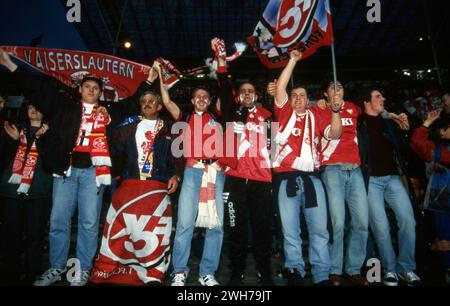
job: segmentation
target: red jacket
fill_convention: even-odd
[[[421,158],[428,162],[432,161],[434,157],[434,151],[436,147],[436,142],[428,139],[429,134],[429,130],[422,126],[415,130],[412,136],[411,142],[411,146],[414,151],[418,153]],[[446,165],[450,165],[450,152],[448,146],[442,146],[441,151],[441,157],[439,162]]]

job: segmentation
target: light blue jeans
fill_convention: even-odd
[[[174,241],[172,262],[175,273],[185,272],[187,274],[189,273],[188,262],[190,254],[191,244],[199,203],[199,194],[201,185],[201,181],[204,169],[187,167],[184,172],[183,182],[179,198],[178,209],[176,232]],[[222,195],[225,179],[225,174],[221,171],[217,171],[215,190],[217,212],[222,225],[221,229],[206,229],[204,245],[200,266],[199,275],[202,277],[208,275],[214,275],[219,265],[224,232],[223,231],[224,207]]]
[[[392,176],[370,177],[368,194],[369,210],[369,220],[385,272],[409,272],[415,270],[416,266],[415,261],[415,242],[416,238],[415,225],[415,219],[411,203],[406,190],[399,176],[393,175]],[[398,236],[399,252],[397,260],[393,248],[390,233],[390,228],[385,209],[385,200],[393,211],[395,216],[398,228]]]
[[[78,227],[76,253],[77,258],[80,259],[81,270],[89,270],[92,268],[93,260],[97,250],[99,224],[104,186],[96,187],[95,167],[82,169],[72,167],[71,172],[71,176],[66,178],[59,177],[53,179],[53,204],[51,213],[49,238],[50,248],[50,263],[51,267],[61,269],[66,267],[67,263],[71,238],[71,231],[72,217],[78,207]]]
[[[333,232],[333,240],[329,247],[332,267],[331,268],[331,274],[341,275],[343,271],[344,259],[344,240],[346,209],[346,202],[350,217],[350,229],[348,233],[347,239],[345,259],[345,272],[349,275],[361,274],[361,268],[365,260],[369,221],[369,213],[366,188],[360,167],[350,170],[343,170],[339,165],[331,165],[326,167],[322,175],[322,179],[326,187],[329,203],[329,212],[332,224]]]
[[[305,208],[305,197],[302,178],[298,176],[297,181],[298,189],[295,197],[288,197],[286,190],[287,180],[283,180],[280,185],[278,196],[278,202],[280,214],[283,235],[285,259],[285,268],[296,268],[303,278],[305,275],[305,265],[302,253],[302,245],[300,221],[300,215],[302,207],[304,213],[307,225],[309,237],[309,258],[312,268],[313,283],[317,283],[328,279],[330,270],[330,260],[328,248],[329,235],[327,227],[327,211],[325,195],[320,179],[311,176],[317,196],[317,207]]]

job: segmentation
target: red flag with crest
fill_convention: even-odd
[[[312,55],[319,47],[332,44],[333,38],[331,14],[328,0],[270,0],[265,10],[252,35],[247,38],[248,43],[250,44],[258,55],[262,63],[269,68],[279,68],[284,67],[289,59],[289,52],[295,49],[300,50],[303,54],[302,60]]]
[[[107,283],[137,285],[142,285],[152,282],[162,283],[170,261],[170,239],[172,227],[172,210],[170,200],[167,194],[167,185],[161,182],[149,180],[125,180],[116,191],[107,214],[100,251],[91,273],[91,281],[95,283]]]

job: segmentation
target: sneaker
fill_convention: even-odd
[[[351,275],[346,274],[345,277],[348,280],[353,284],[359,286],[368,286],[369,284],[369,283],[366,278],[364,278],[361,274],[357,274]]]
[[[302,286],[303,284],[303,279],[301,276],[295,268],[293,269],[291,268],[287,270],[287,285],[290,286]]]
[[[214,275],[205,275],[207,276],[200,277],[199,280],[200,284],[203,286],[218,286],[219,284],[215,278]]]
[[[70,286],[84,286],[89,282],[90,276],[90,271],[88,270],[82,270],[80,274],[80,279],[78,280],[73,280],[70,282]]]
[[[61,276],[66,270],[67,269],[58,269],[50,268],[40,276],[40,278],[33,283],[33,286],[49,286],[62,279]]]
[[[180,273],[176,273],[173,278],[172,281],[171,286],[185,286],[187,275],[183,272]]]
[[[341,275],[334,274],[330,274],[329,276],[329,280],[331,284],[331,286],[340,286],[342,281],[342,279]]]
[[[239,272],[232,272],[231,276],[227,285],[230,286],[241,286],[243,281],[245,277],[243,273]]]
[[[399,277],[409,286],[417,286],[421,284],[421,281],[419,277],[412,271],[408,272],[403,272],[399,273]]]
[[[389,286],[398,286],[398,277],[396,273],[391,272],[387,272],[384,274],[383,281],[384,285]]]

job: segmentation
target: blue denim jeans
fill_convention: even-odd
[[[329,204],[329,212],[332,224],[333,232],[333,241],[329,245],[331,261],[332,265],[331,270],[331,274],[341,275],[343,271],[344,259],[344,240],[346,209],[346,202],[350,218],[351,216],[350,228],[347,236],[345,258],[345,272],[350,275],[359,274],[366,257],[366,247],[368,234],[369,218],[369,212],[366,191],[364,181],[360,167],[350,170],[343,170],[339,165],[331,165],[326,167],[322,175],[322,179],[325,185],[327,192]]]
[[[81,269],[88,270],[92,269],[93,260],[97,250],[99,220],[101,211],[104,186],[97,187],[95,179],[95,168],[93,167],[83,169],[71,167],[71,176],[66,178],[59,177],[54,179],[53,184],[53,204],[51,213],[49,238],[50,248],[50,264],[52,268],[65,268],[67,263],[71,238],[71,229],[72,217],[78,207],[78,230],[77,237],[76,256],[80,261]]]
[[[305,265],[302,254],[302,245],[300,221],[300,215],[302,207],[304,213],[307,225],[309,237],[309,258],[312,268],[313,283],[317,283],[328,279],[330,270],[330,260],[328,248],[329,235],[327,227],[327,211],[325,195],[320,179],[311,176],[317,196],[317,207],[305,208],[305,197],[303,185],[303,180],[298,176],[297,181],[298,189],[295,197],[288,197],[286,190],[287,180],[283,180],[280,185],[278,196],[278,201],[283,235],[285,259],[285,268],[296,268],[303,278],[305,275]]]
[[[415,261],[415,243],[416,239],[415,224],[415,219],[411,203],[406,190],[399,176],[393,175],[377,177],[370,176],[368,195],[369,209],[369,220],[385,272],[407,272],[415,270],[416,266]],[[385,201],[392,210],[395,216],[398,228],[398,246],[399,252],[397,260],[394,251],[391,239],[389,222],[386,214],[385,205]]]
[[[174,242],[172,262],[175,274],[182,272],[189,273],[188,262],[190,254],[191,244],[199,203],[199,195],[201,184],[201,179],[205,169],[193,168],[187,167],[184,172],[184,176],[181,190],[179,198],[176,231]],[[200,266],[199,275],[202,277],[208,275],[214,275],[219,265],[223,238],[223,229],[224,207],[222,195],[225,179],[225,174],[221,171],[217,171],[215,190],[216,200],[217,212],[222,225],[221,229],[206,229],[204,245]]]

